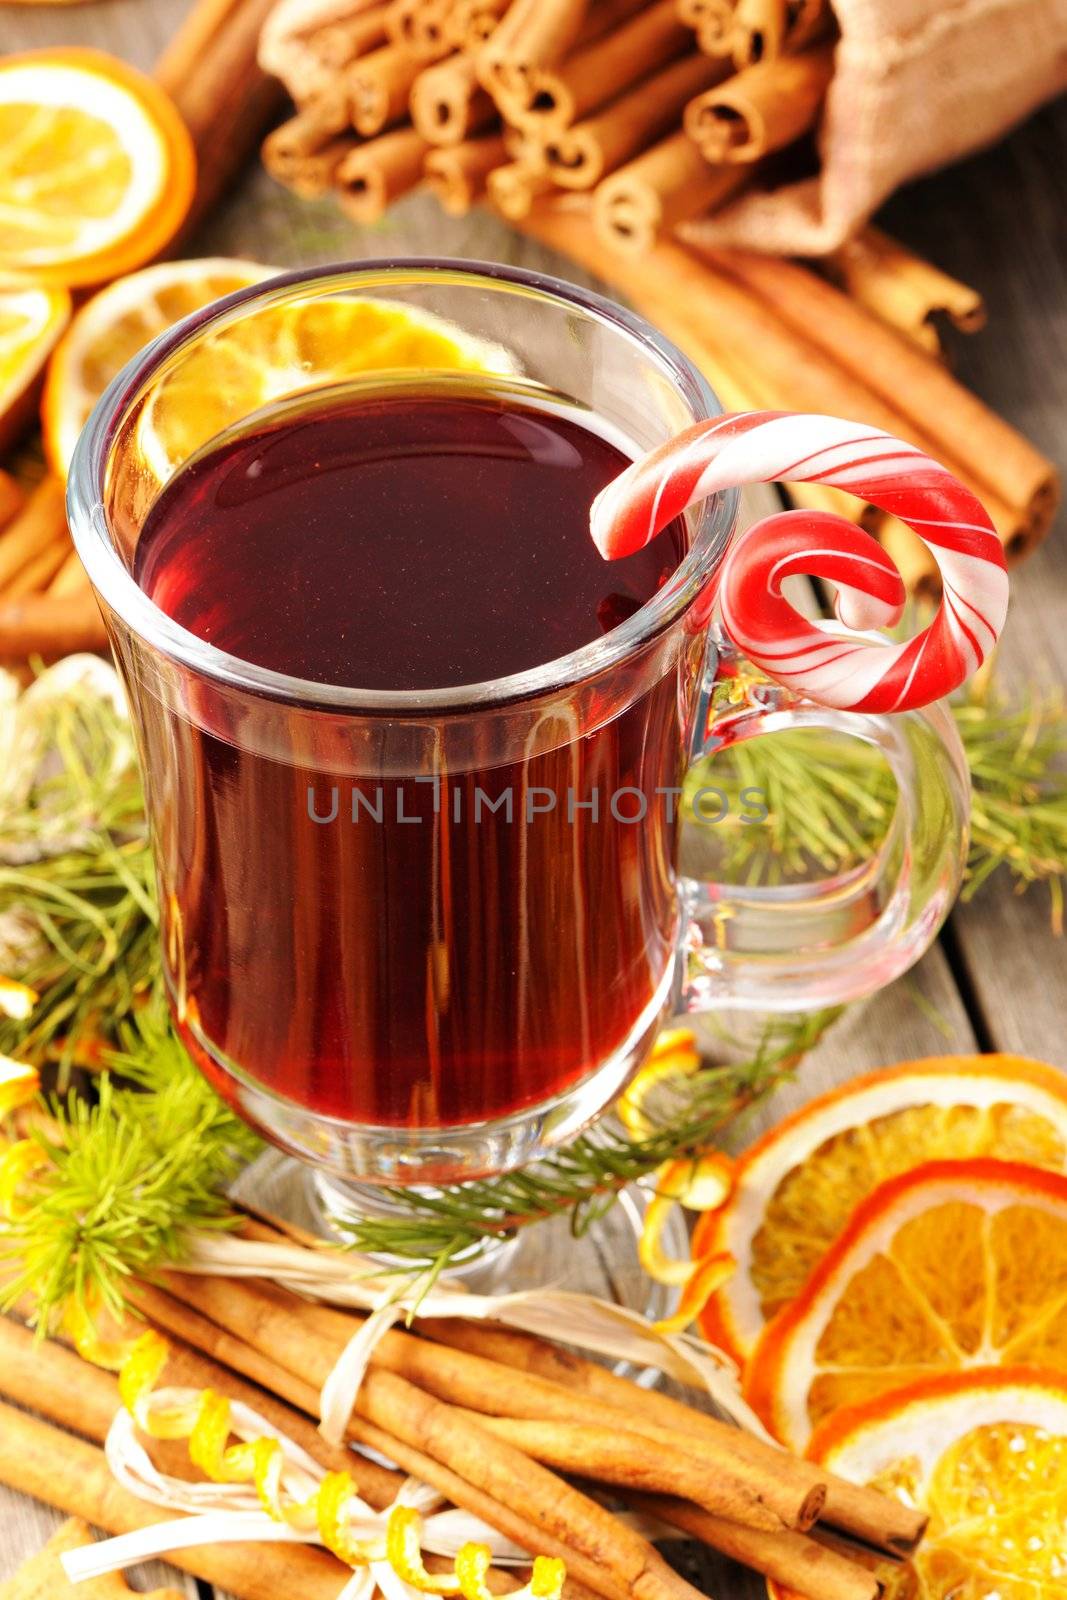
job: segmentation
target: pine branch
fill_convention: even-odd
[[[47,1328],[70,1299],[87,1311],[102,1306],[117,1316],[123,1312],[126,1281],[180,1255],[186,1230],[234,1226],[237,1219],[227,1199],[225,1188],[259,1149],[259,1139],[217,1097],[173,1033],[164,1003],[160,999],[122,1029],[122,1049],[108,1054],[92,1100],[75,1093],[49,1099],[45,1118],[31,1121],[29,1134],[42,1163],[19,1189],[17,1214],[0,1235],[0,1256],[17,1264],[0,1297],[0,1305],[11,1305],[25,1293],[34,1297],[36,1324]]]
[[[652,1131],[638,1140],[606,1121],[564,1146],[536,1165],[480,1182],[462,1184],[444,1191],[400,1190],[392,1192],[400,1213],[342,1224],[353,1249],[397,1257],[432,1281],[449,1262],[473,1257],[494,1243],[540,1221],[569,1214],[572,1234],[580,1236],[604,1214],[627,1186],[655,1172],[665,1161],[697,1156],[786,1077],[841,1013],[841,1008],[830,1008],[796,1017],[768,1022],[754,1052],[744,1060],[707,1067],[660,1095],[651,1115]]]

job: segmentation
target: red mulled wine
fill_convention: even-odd
[[[356,1124],[438,1127],[486,1121],[549,1100],[609,1059],[658,1000],[672,957],[678,907],[671,881],[676,797],[682,758],[676,669],[639,685],[619,714],[567,726],[567,700],[545,695],[544,735],[501,762],[496,746],[429,770],[374,769],[373,739],[355,777],[344,776],[295,736],[278,756],[251,752],[239,731],[189,717],[145,719],[147,783],[171,775],[153,807],[170,974],[186,1039],[207,1069],[224,1080],[228,1071],[302,1106]],[[408,691],[409,701],[381,713],[385,729],[418,715],[420,692],[454,688],[453,716],[479,700],[462,689],[541,667],[601,637],[648,601],[685,553],[678,526],[626,561],[604,564],[589,539],[592,497],[627,461],[590,415],[519,392],[466,386],[326,391],[272,408],[204,450],[172,478],[146,519],[135,554],[137,582],[170,617],[223,651],[306,682],[296,702],[314,707],[316,683],[367,691]]]

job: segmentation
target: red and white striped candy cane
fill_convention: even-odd
[[[736,646],[768,676],[822,704],[841,709],[875,712],[913,710],[950,693],[981,665],[995,644],[1006,616],[1008,587],[1002,546],[980,501],[945,468],[916,448],[875,429],[821,415],[759,412],[721,417],[695,425],[633,464],[598,495],[591,513],[591,535],[605,559],[616,559],[640,549],[689,506],[727,488],[766,481],[815,482],[847,490],[905,521],[930,548],[941,572],[944,598],[931,625],[909,642],[878,645],[825,632],[795,609],[782,595],[783,579],[805,573],[837,584],[837,615],[850,628],[867,629],[894,624],[902,614],[906,591],[897,569],[873,537],[842,517],[799,510],[772,515],[753,526],[734,543],[723,564],[718,595],[724,629]]]

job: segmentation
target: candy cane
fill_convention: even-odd
[[[982,664],[996,642],[1006,615],[1008,587],[1002,546],[980,501],[945,468],[916,448],[875,429],[820,415],[762,412],[724,416],[697,424],[636,462],[598,494],[590,513],[593,539],[605,559],[616,559],[640,549],[689,506],[729,487],[774,480],[821,483],[848,491],[905,521],[930,548],[941,572],[944,598],[931,625],[907,643],[878,645],[825,631],[795,610],[782,594],[782,580],[797,573],[827,579],[837,585],[837,615],[848,628],[865,629],[895,624],[902,614],[906,590],[894,565],[875,539],[852,523],[832,514],[795,511],[773,515],[752,526],[732,547],[723,564],[718,595],[724,629],[736,646],[769,677],[830,707],[869,712],[901,711],[922,706],[951,692]]]

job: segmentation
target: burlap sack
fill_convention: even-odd
[[[741,199],[712,218],[690,223],[682,232],[701,241],[737,245],[769,253],[818,255],[839,246],[900,184],[995,141],[1020,119],[1067,87],[1067,0],[832,0],[842,30],[820,135],[820,176],[770,193]]]

